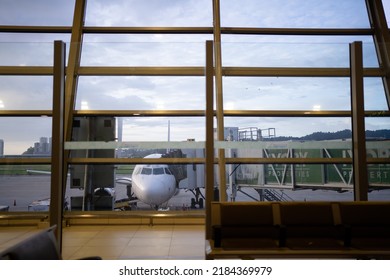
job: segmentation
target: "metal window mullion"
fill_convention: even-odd
[[[64,99],[65,77],[65,43],[61,41],[54,41],[54,60],[53,83],[53,106],[52,129],[52,151],[51,174],[50,208],[49,215],[50,225],[52,226],[56,225],[56,236],[58,249],[61,253],[62,247],[62,221],[65,191],[66,175],[63,168],[64,144]]]
[[[76,0],[75,4],[71,40],[69,50],[68,64],[66,70],[65,90],[64,111],[64,141],[70,141],[71,137],[73,122],[73,115],[75,107],[76,96],[77,88],[78,74],[77,72],[80,64],[82,41],[83,36],[82,31],[84,23],[86,7],[86,0]],[[68,167],[69,151],[65,151],[64,156],[63,173],[68,174]],[[67,180],[67,179],[66,175],[63,179],[65,185]]]
[[[84,23],[85,14],[86,6],[86,0],[76,0],[74,12],[74,17],[72,29],[71,41],[69,49],[69,54],[67,70],[65,89],[65,138],[68,142],[70,140],[71,136],[73,117],[73,113],[76,97],[78,76],[77,72],[80,64],[82,41],[83,35],[82,30]]]
[[[220,5],[219,0],[213,0],[213,11],[214,33],[214,49],[215,71],[216,91],[217,129],[217,137],[219,141],[224,141],[224,123],[223,100],[222,70],[221,38],[220,13]],[[218,149],[219,169],[219,179],[220,201],[227,201],[226,186],[226,177],[225,154],[225,149]]]
[[[214,126],[213,128],[214,117],[213,102],[214,86],[213,79],[214,79],[213,56],[213,41],[206,41],[206,66],[205,70],[206,88],[206,137],[205,160],[205,176],[206,198],[206,227],[206,239],[211,239],[212,235],[211,222],[211,203],[214,199]]]
[[[364,96],[363,69],[363,59],[362,42],[355,42],[350,45],[351,88],[351,102],[352,124],[352,141],[353,161],[354,195],[355,201],[366,201],[368,198],[368,184],[366,151],[365,132]]]

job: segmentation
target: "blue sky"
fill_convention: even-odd
[[[371,37],[367,36],[360,37],[244,36],[222,35],[223,66],[310,67],[348,67],[348,43],[357,40],[364,41],[364,62],[366,67],[378,67]],[[204,77],[80,77],[76,108],[87,106],[91,109],[204,109]],[[349,110],[349,80],[344,78],[250,78],[224,77],[224,105],[226,109],[301,110],[311,110],[319,107],[323,110]],[[367,28],[369,24],[364,0],[289,0],[261,1],[257,0],[229,1],[221,0],[221,25],[239,27],[280,27]],[[204,66],[204,42],[213,37],[205,35],[85,35],[82,59],[82,66]],[[212,0],[158,0],[140,1],[117,0],[113,1],[88,0],[86,26],[212,26]],[[16,0],[0,0],[0,25],[71,25],[74,1]],[[52,61],[52,41],[58,39],[69,42],[70,36],[66,34],[59,35],[47,34],[37,35],[0,33],[0,65],[50,65]],[[0,77],[0,106],[9,109],[51,109],[51,79],[47,77]],[[277,135],[290,136],[301,136],[317,131],[319,126],[324,131],[334,131],[351,128],[349,118],[300,119],[296,121],[286,118],[226,118],[225,126],[255,126],[262,128],[275,127]],[[4,118],[0,120],[1,139],[5,139],[6,153],[21,153],[41,137],[50,135],[51,118],[22,119]],[[166,140],[168,118],[132,118],[125,121],[124,141]],[[180,141],[190,138],[204,140],[204,118],[171,118],[171,140]],[[366,102],[365,107],[369,110],[386,110],[386,105],[380,78],[365,79]],[[366,121],[367,129],[390,128],[388,119],[373,118]],[[385,11],[390,15],[390,1],[383,0]]]

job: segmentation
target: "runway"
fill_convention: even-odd
[[[4,175],[0,177],[0,206],[9,206],[9,211],[29,211],[28,207],[33,201],[38,200],[46,199],[50,197],[50,175],[24,175],[12,176]],[[353,192],[338,193],[330,190],[318,190],[314,191],[310,190],[284,190],[281,192],[295,201],[353,201]],[[193,195],[190,191],[180,190],[179,194],[171,199],[166,205],[172,210],[178,210],[189,207]],[[390,190],[382,190],[380,191],[374,191],[369,193],[369,200],[373,200],[390,201]],[[126,190],[126,186],[118,184],[115,186],[116,200],[127,198]],[[72,196],[82,196],[84,191],[77,189],[70,189],[68,184],[66,191],[67,200]],[[259,198],[258,192],[251,188],[244,188],[243,190],[254,198]],[[253,199],[239,192],[238,192],[236,200],[241,201],[249,201]],[[138,203],[139,210],[150,210],[150,206],[142,203]],[[231,190],[228,188],[228,197],[230,197]]]

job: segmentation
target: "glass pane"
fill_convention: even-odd
[[[176,118],[168,117],[149,117],[141,118],[136,117],[132,118],[125,118],[123,124],[123,141],[166,141],[168,138],[168,131],[170,130],[170,139],[172,141],[185,141],[188,139],[193,139],[197,141],[204,141],[205,137],[205,126],[204,118],[198,117],[174,117]],[[170,128],[168,130],[168,120],[170,124]]]
[[[258,77],[224,77],[223,81],[224,85],[224,108],[227,110],[315,110],[350,110],[350,82],[348,78],[320,78]]]
[[[33,1],[2,1],[0,12],[1,24],[4,25],[33,25],[38,26],[42,25],[63,26],[71,26],[72,24],[75,0],[68,1],[56,0],[47,1],[45,0],[35,0]]]
[[[177,166],[169,165],[169,169],[181,168],[182,175],[179,179],[179,189],[176,189],[176,180],[171,180],[173,188],[168,195],[165,195],[168,185],[168,178],[173,179],[172,174],[163,170],[161,174],[156,175],[152,165],[149,167],[143,167],[140,165],[118,165],[113,168],[111,166],[99,165],[75,165],[70,168],[69,182],[66,192],[66,200],[68,203],[68,209],[72,211],[87,210],[111,210],[115,209],[128,210],[148,210],[155,209],[154,201],[159,201],[159,207],[166,210],[186,210],[190,208],[203,208],[204,200],[200,194],[198,204],[191,199],[195,197],[192,192],[184,191],[184,187],[192,189],[195,187],[203,188],[199,191],[204,195],[204,185],[203,180],[204,169],[203,165],[185,165]],[[138,184],[129,184],[128,178],[132,177]],[[109,185],[103,186],[104,183],[110,183],[115,180],[113,188]],[[137,202],[130,203],[137,196]],[[139,176],[140,180],[134,179],[135,176]],[[89,190],[88,185],[95,186]],[[163,182],[160,176],[165,176]],[[162,195],[166,198],[160,200]],[[84,176],[86,171],[89,176]]]
[[[374,78],[364,78],[364,106],[365,110],[388,110],[388,108],[383,85],[382,79],[378,77],[378,78],[372,77]]]
[[[273,67],[349,67],[349,45],[336,43],[332,44],[298,43],[295,42],[289,43],[284,42],[280,43],[276,42],[264,43],[222,43],[223,66],[230,66]]]
[[[0,165],[0,206],[9,206],[8,210],[12,212],[17,211],[48,211],[50,192],[50,165]],[[35,173],[30,171],[38,171]]]
[[[205,108],[204,77],[158,77],[142,76],[110,77],[84,76],[79,78],[79,86],[75,109],[106,110],[172,110],[176,109],[187,110],[202,110]]]
[[[89,43],[87,42],[83,44],[83,49],[81,63],[84,66],[204,66],[205,60],[204,42],[200,43],[188,43],[166,42],[137,42],[127,43],[129,42]]]
[[[48,76],[0,76],[0,110],[52,110],[52,98],[53,84],[52,77]]]
[[[47,43],[24,43],[2,42],[0,45],[0,66],[53,66],[53,42]]]
[[[225,66],[245,66],[268,67],[349,67],[349,44],[356,41],[363,41],[363,59],[364,67],[379,67],[378,60],[372,36],[285,36],[271,35],[267,36],[229,35],[222,35],[222,49],[223,57],[222,61]]]
[[[0,130],[2,133],[1,138],[4,142],[4,155],[8,156],[13,155],[22,155],[28,157],[32,156],[39,157],[46,157],[50,155],[47,151],[46,145],[50,146],[51,141],[52,117],[33,117],[29,118],[25,117],[2,117],[0,120]]]
[[[212,1],[205,0],[193,1],[173,1],[169,0],[137,1],[116,0],[114,1],[106,1],[102,2],[94,1],[89,2],[86,17],[86,25],[99,26],[212,26]]]
[[[389,131],[390,127],[390,118],[388,117],[367,117],[365,118],[366,138],[367,142],[371,139],[390,139]]]
[[[225,127],[236,127],[241,130],[248,130],[248,128],[254,129],[264,135],[263,137],[273,141],[286,141],[290,140],[299,141],[311,141],[326,140],[351,138],[351,123],[350,118],[340,118],[336,117],[332,118],[320,117],[310,118],[296,117],[292,118],[284,117],[225,117]]]
[[[390,26],[390,2],[388,1],[382,1],[382,2],[384,9],[387,21],[387,25]]]
[[[71,34],[61,34],[39,33],[0,33],[0,42],[11,43],[27,44],[30,43],[40,43],[40,44],[44,43],[46,44],[51,43],[51,44],[56,40],[61,40],[69,44],[70,40]],[[67,50],[68,52],[68,47]]]
[[[309,1],[304,2],[283,0],[271,1],[261,0],[263,1],[251,0],[240,1],[229,0],[225,1],[221,1],[221,26],[255,27],[306,28],[369,28],[369,24],[366,6],[364,0],[355,1],[351,0],[341,2],[336,0],[322,1],[321,2]]]

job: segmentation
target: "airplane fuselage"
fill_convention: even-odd
[[[165,203],[176,194],[176,181],[174,175],[170,171],[167,165],[151,164],[153,165],[136,165],[133,172],[132,177],[132,189],[135,195],[139,200],[156,208]],[[144,158],[160,158],[162,154],[152,154]]]

